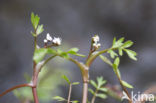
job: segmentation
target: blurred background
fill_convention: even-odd
[[[25,83],[26,81],[23,75],[27,76],[26,73],[31,76],[32,72],[33,38],[30,33],[33,29],[31,25],[30,18],[31,12],[35,12],[39,15],[41,19],[40,23],[44,25],[45,30],[39,38],[38,42],[40,46],[43,46],[43,39],[46,35],[46,33],[50,33],[53,36],[58,36],[62,38],[63,42],[63,46],[66,50],[72,47],[76,47],[80,48],[80,53],[87,54],[89,50],[91,37],[95,34],[98,34],[100,37],[100,42],[102,45],[101,49],[110,47],[112,43],[113,37],[124,37],[128,40],[134,41],[134,46],[131,48],[138,53],[138,61],[136,62],[129,59],[127,55],[124,55],[121,59],[121,64],[120,69],[123,79],[134,86],[134,90],[137,94],[138,91],[142,92],[154,85],[156,85],[155,79],[156,77],[156,31],[156,0],[87,0],[42,0],[0,0],[0,93],[9,88],[18,84]],[[77,81],[81,82],[80,72],[77,67],[73,63],[66,61],[62,59],[56,58],[48,64],[47,70],[50,71],[46,79],[50,78],[46,84],[50,87],[51,91],[51,96],[60,95],[67,98],[68,89],[68,85],[61,81],[61,75],[66,74],[73,81]],[[98,76],[102,76],[106,79],[109,84],[114,85],[119,85],[115,75],[114,75],[113,71],[109,66],[105,64],[98,58],[91,66],[90,74],[90,78],[94,80]],[[13,93],[8,93],[8,94],[0,98],[0,103],[20,103],[17,97],[14,96]],[[82,85],[74,86],[72,94],[72,99],[81,101],[81,93]],[[116,103],[118,102],[108,98],[109,99],[103,100],[97,99],[97,103]],[[48,101],[44,98],[41,100],[41,103],[52,103],[52,100]],[[45,92],[42,97],[46,96],[47,97]],[[84,61],[81,57],[79,60]],[[57,103],[54,100],[53,103]]]

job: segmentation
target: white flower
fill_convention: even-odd
[[[52,38],[48,32],[46,38],[48,41],[52,41]]]
[[[95,43],[99,42],[100,39],[98,35],[96,35],[93,37],[92,38]]]
[[[47,43],[49,41],[46,39],[44,39],[44,43]]]
[[[61,43],[62,39],[58,37],[56,37],[58,38],[54,37],[53,42],[54,44],[61,45]]]
[[[93,43],[93,47],[97,49],[98,48],[102,45],[99,43]]]

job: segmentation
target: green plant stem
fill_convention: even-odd
[[[72,90],[72,84],[70,84],[69,89],[68,99],[67,103],[70,103],[71,94]]]
[[[92,98],[91,103],[94,103],[96,98],[96,94],[98,93],[98,89],[97,88]]]
[[[101,51],[97,51],[97,53],[93,54],[88,58],[90,59],[87,59],[86,64],[86,66],[90,67],[90,66],[95,59],[100,55],[107,52],[109,50],[113,50],[117,48],[109,48]]]
[[[124,92],[125,92],[129,99],[129,103],[132,103],[132,100],[130,95],[128,91],[124,86],[120,77],[119,78],[119,74],[117,72],[117,77]]]
[[[116,75],[123,90],[127,95],[128,96],[130,100],[129,99],[129,103],[132,103],[131,97],[129,93],[128,92],[128,91],[124,86],[120,77],[118,73],[116,73]],[[112,67],[113,62],[112,64],[111,62],[109,63],[108,63],[104,61],[106,63]],[[109,59],[109,61],[110,61],[110,60]]]
[[[37,47],[37,37],[34,37],[34,49],[38,48]]]
[[[86,65],[81,63],[74,59],[70,58],[69,59],[69,60],[76,64],[80,69],[82,75],[83,83],[83,90],[82,99],[82,103],[87,103],[88,92],[88,88],[89,76],[89,70],[88,72],[89,69]]]

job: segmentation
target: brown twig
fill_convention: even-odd
[[[11,88],[7,90],[0,94],[0,97],[3,96],[8,93],[14,90],[15,89],[25,87],[32,87],[32,85],[30,84],[20,84],[22,85],[18,85]]]

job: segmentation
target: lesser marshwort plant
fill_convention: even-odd
[[[39,47],[38,45],[38,41],[37,37],[44,31],[43,26],[42,24],[39,24],[40,18],[39,16],[32,13],[31,16],[31,21],[34,30],[31,33],[34,38],[34,45],[33,66],[33,73],[32,78],[29,83],[18,85],[11,88],[0,94],[0,96],[2,96],[18,88],[28,87],[32,88],[32,92],[34,100],[34,103],[39,103],[39,100],[37,92],[39,74],[43,68],[48,62],[56,57],[60,57],[70,61],[76,64],[80,70],[81,72],[81,76],[83,81],[82,102],[80,103],[94,103],[97,97],[104,99],[109,95],[117,99],[121,100],[121,97],[117,94],[111,88],[106,85],[106,81],[101,77],[97,77],[97,82],[90,80],[89,75],[90,66],[97,57],[99,57],[106,63],[111,67],[112,67],[115,74],[120,84],[124,94],[126,94],[129,99],[128,98],[129,103],[132,103],[131,97],[127,89],[128,88],[133,88],[133,86],[122,80],[119,68],[120,60],[120,56],[122,56],[124,52],[133,60],[137,60],[136,56],[136,52],[133,51],[129,49],[133,44],[133,42],[129,40],[125,42],[124,43],[124,38],[122,38],[118,39],[114,38],[112,46],[109,48],[99,51],[99,49],[101,46],[100,42],[100,38],[97,34],[91,38],[91,43],[89,53],[87,57],[86,56],[78,53],[79,49],[77,48],[72,48],[68,51],[64,51],[60,49],[55,49],[52,47],[57,47],[61,45],[62,41],[63,40],[59,37],[52,37],[48,32],[46,36],[46,37],[43,41],[44,45],[43,47]],[[65,101],[68,103],[75,103],[79,102],[77,100],[71,101],[70,99],[72,90],[72,86],[80,83],[76,82],[72,82],[65,76],[62,77],[68,82],[69,86],[69,91],[68,98],[66,99],[62,97],[58,96],[54,97],[55,100],[61,101]],[[71,57],[70,55],[73,55],[82,57],[86,57],[86,58],[85,62],[82,62]],[[88,98],[88,90],[93,96],[91,100],[88,99]],[[110,54],[110,58],[107,57],[102,54],[106,53]],[[95,89],[87,88],[90,83]],[[46,56],[49,56],[46,60],[45,57]]]

